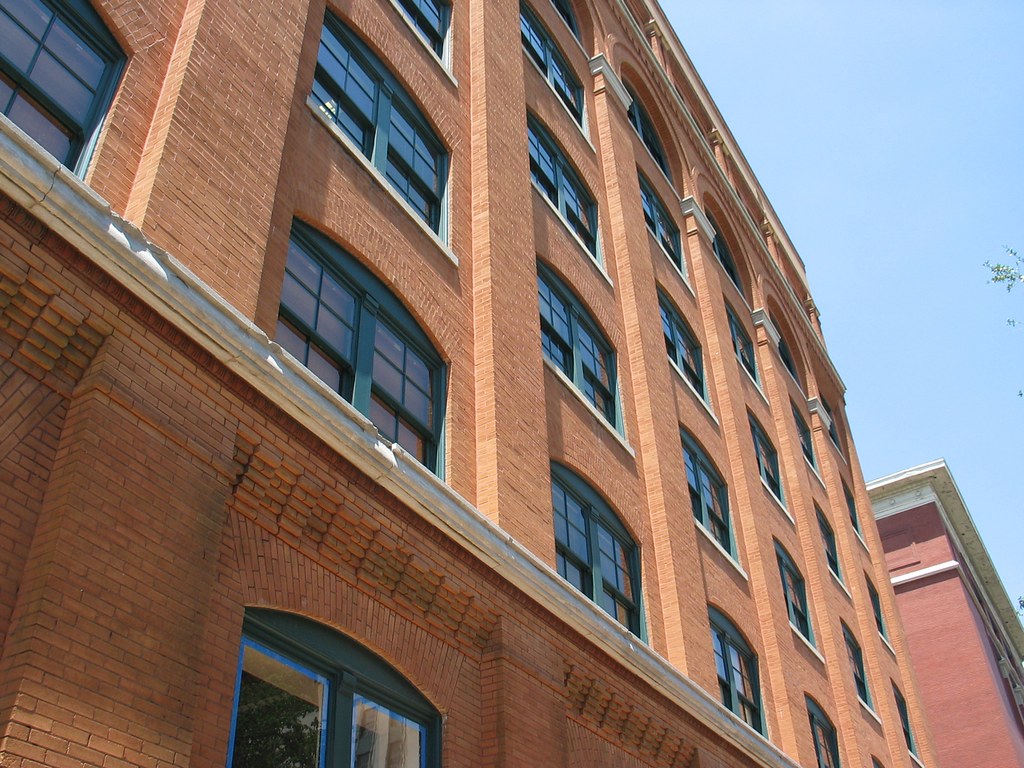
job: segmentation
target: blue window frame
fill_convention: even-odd
[[[641,199],[645,222],[649,231],[653,235],[679,271],[685,273],[679,229],[647,179],[641,172],[638,176],[641,195]]]
[[[756,356],[753,343],[749,335],[731,307],[727,303],[726,308],[732,344],[736,356],[742,366],[756,382],[758,378]]]
[[[817,768],[840,768],[837,732],[831,720],[826,716],[824,712],[810,697],[806,697],[806,704],[815,752]]]
[[[792,410],[800,442],[802,452],[808,462],[812,468],[816,468],[816,460],[814,452],[813,441],[811,430],[798,409],[796,405],[791,402]]]
[[[663,146],[649,114],[633,90],[627,86],[625,87],[631,98],[631,102],[627,112],[629,120],[639,136],[642,142],[655,162],[668,178],[672,178]]]
[[[597,259],[597,248],[598,234],[596,206],[592,197],[563,151],[534,117],[528,115],[528,136],[531,178],[535,186],[552,204],[569,227],[579,238],[588,252]]]
[[[421,35],[438,56],[442,56],[450,23],[451,13],[451,7],[450,3],[433,0],[398,0],[400,5]]]
[[[309,226],[294,222],[285,273],[275,340],[323,381],[374,422],[383,437],[397,443],[431,470],[440,473],[439,447],[442,439],[444,392],[444,365],[421,328],[389,290],[352,256]]]
[[[730,280],[742,295],[744,293],[738,269],[735,261],[725,238],[722,234],[720,228],[710,213],[707,213],[707,217],[714,230],[714,236],[712,244],[714,254]]]
[[[722,547],[729,555],[735,555],[735,545],[730,521],[727,487],[709,458],[690,434],[681,430],[682,447],[692,510],[696,521],[700,523]]]
[[[550,33],[531,10],[525,5],[520,5],[521,37],[525,49],[576,121],[582,125],[583,117],[583,93],[581,85],[553,40]]]
[[[780,503],[784,503],[783,487],[777,453],[762,426],[752,415],[748,414],[752,437],[760,476],[764,483]]]
[[[667,355],[702,399],[707,399],[701,347],[691,329],[668,298],[659,289],[659,306]]]
[[[726,616],[713,607],[709,607],[709,617],[721,696],[723,704],[752,728],[763,735],[764,727],[759,683],[757,658],[743,636]]]
[[[813,635],[810,614],[807,601],[805,582],[800,571],[784,547],[776,540],[775,546],[785,602],[790,623],[809,642],[813,644]]]
[[[815,502],[814,507],[823,543],[827,564],[830,570],[838,580],[842,580],[836,540],[834,530],[826,517],[820,508]]]
[[[538,263],[538,293],[540,312],[542,347],[545,357],[568,377],[611,426],[620,430],[615,362],[612,349],[579,300],[549,269]]]
[[[887,638],[887,632],[879,594],[870,579],[866,577],[866,583],[876,625],[879,633],[883,638]]]
[[[912,731],[907,703],[902,693],[894,681],[892,683],[893,693],[897,709],[900,719],[902,730],[908,750],[912,753],[916,755],[916,746],[914,737]]]
[[[86,0],[0,0],[0,111],[67,167],[82,174],[109,105],[125,59],[123,52],[100,18]]]
[[[641,633],[641,601],[639,556],[635,543],[610,506],[585,482],[574,473],[559,464],[552,464],[552,500],[556,547],[556,563],[559,574],[637,636]]]
[[[440,764],[440,715],[427,699],[391,666],[358,643],[341,634],[305,618],[281,612],[251,608],[246,610],[236,683],[235,700],[227,765],[232,768],[260,765],[285,766],[289,768],[340,768],[369,765],[372,757],[387,765],[414,765],[418,768],[437,768]]]
[[[867,705],[871,706],[870,692],[861,648],[852,631],[846,624],[842,622],[842,629],[853,676],[858,697]]]
[[[852,493],[844,481],[842,486],[847,507],[851,523],[855,531],[860,535],[861,531],[855,499]]]
[[[328,11],[325,17],[311,97],[325,117],[331,120],[385,178],[393,189],[431,229],[443,235],[445,227],[445,201],[448,167],[448,156],[441,141],[431,129],[426,119],[380,60],[336,17]]]
[[[554,7],[559,15],[566,24],[576,39],[580,41],[580,29],[574,12],[571,5],[570,0],[551,0]]]

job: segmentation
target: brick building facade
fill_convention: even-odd
[[[844,386],[828,357],[801,260],[658,6],[634,0],[354,0],[315,2],[0,0],[0,102],[0,493],[0,752],[4,766],[250,765],[883,766],[938,765],[909,667],[854,445],[842,411]]]

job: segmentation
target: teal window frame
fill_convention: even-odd
[[[650,182],[642,173],[638,171],[638,178],[644,219],[648,230],[659,244],[670,260],[681,273],[685,274],[685,269],[679,229]]]
[[[5,42],[0,48],[0,111],[79,177],[84,174],[126,62],[124,52],[101,18],[86,0],[25,0],[18,15],[9,0],[0,2],[0,36]]]
[[[865,578],[870,602],[871,602],[875,622],[880,636],[884,639],[888,639],[886,626],[882,609],[879,593],[870,579],[866,576]]]
[[[730,556],[735,557],[737,553],[730,514],[727,486],[711,460],[693,436],[681,428],[680,434],[691,505],[695,519]]]
[[[790,348],[785,339],[779,331],[778,351],[781,360],[785,368],[796,382],[798,385],[802,386],[795,362]],[[778,327],[776,324],[776,331]]]
[[[628,119],[655,163],[671,182],[672,176],[663,145],[649,113],[643,105],[633,89],[626,85],[624,85],[631,99],[627,112]]]
[[[832,722],[816,702],[807,695],[805,698],[813,744],[815,753],[817,768],[841,768],[840,763],[837,731]]]
[[[916,756],[917,752],[909,716],[909,712],[906,700],[899,688],[894,681],[891,681],[895,702],[900,720],[902,730],[908,750]]]
[[[531,177],[534,186],[554,207],[563,221],[578,238],[590,255],[599,263],[597,206],[592,195],[562,149],[533,114],[528,114],[527,122]]]
[[[843,452],[837,426],[836,418],[832,408],[828,401],[823,396],[819,396],[822,407],[829,418],[829,424],[828,433],[831,441],[837,450],[842,456]]]
[[[237,671],[227,767],[245,768],[245,761],[237,762],[238,739],[242,738],[239,713],[257,708],[259,700],[249,702],[248,707],[239,707],[246,679],[243,664],[246,654],[253,651],[281,668],[316,682],[323,690],[322,720],[318,734],[319,768],[347,768],[354,764],[361,728],[354,720],[354,710],[359,703],[365,702],[395,718],[410,723],[419,734],[420,768],[439,768],[441,763],[441,715],[420,691],[387,662],[356,641],[324,625],[298,615],[268,609],[246,608]],[[281,730],[281,737],[294,737],[294,727]],[[281,693],[272,699],[276,709],[281,709]],[[266,734],[265,721],[261,723],[262,735]],[[308,765],[300,761],[286,765]],[[266,755],[266,743],[261,754]]]
[[[448,151],[422,112],[384,63],[336,16],[328,10],[325,16],[311,96],[321,114],[335,125],[386,181],[389,187],[442,239],[447,239],[447,188],[449,164]]]
[[[444,54],[451,18],[451,4],[440,0],[397,0],[400,6],[429,47],[441,58]]]
[[[705,213],[714,231],[714,236],[712,242],[712,249],[719,263],[741,295],[745,295],[738,268],[729,246],[718,224],[710,213]]]
[[[753,415],[748,413],[753,443],[760,476],[764,484],[780,503],[785,505],[785,498],[781,470],[776,449],[759,422]]]
[[[816,470],[817,467],[812,434],[810,429],[796,405],[791,400],[791,405],[802,452],[809,465]]]
[[[750,336],[745,329],[731,306],[727,303],[726,308],[732,346],[736,357],[742,366],[755,382],[759,383],[758,369],[755,349]]]
[[[865,668],[862,649],[851,629],[843,621],[842,628],[845,643],[857,694],[864,704],[870,707],[872,703],[869,684]]]
[[[357,259],[312,227],[296,220],[292,228],[288,263],[285,270],[276,341],[374,423],[385,438],[398,442],[435,474],[442,475],[446,367],[425,333],[397,297]],[[386,413],[395,418],[392,426],[382,423]],[[330,302],[345,303],[345,310],[333,309]],[[418,456],[415,439],[422,439],[422,452]],[[311,308],[299,308],[302,301],[313,304]],[[309,262],[321,269],[314,275]],[[332,380],[337,369],[337,381]]]
[[[581,37],[580,28],[575,14],[569,0],[551,0],[553,6],[558,14],[563,20],[577,41],[581,41]]]
[[[569,288],[545,265],[538,263],[538,295],[543,355],[563,373],[612,428],[621,433],[622,425],[619,403],[615,352],[583,304]]]
[[[801,572],[784,547],[776,539],[775,547],[785,603],[790,624],[813,646],[814,640],[812,622],[806,592],[806,584]]]
[[[669,298],[659,289],[659,307],[667,355],[703,401],[707,402],[707,392],[702,349],[692,330]]]
[[[722,704],[757,732],[766,736],[760,689],[757,657],[742,634],[726,616],[715,608],[709,606],[709,618]]]
[[[860,535],[862,534],[855,498],[845,481],[841,481],[845,500],[846,502],[852,527]]]
[[[611,507],[594,489],[574,472],[561,464],[551,463],[552,503],[557,570],[560,575],[631,632],[642,639],[642,600],[639,550],[634,540]]]
[[[582,86],[566,59],[556,44],[550,32],[531,9],[526,4],[520,4],[520,28],[523,47],[534,62],[552,88],[578,124],[583,126],[584,102]]]
[[[841,570],[835,534],[832,526],[819,506],[815,502],[814,507],[822,539],[825,556],[828,567],[837,580],[842,581]]]

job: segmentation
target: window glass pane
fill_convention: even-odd
[[[93,93],[48,52],[44,50],[38,57],[30,75],[31,79],[45,92],[62,106],[77,123],[84,123],[92,103]]]
[[[354,768],[418,768],[422,765],[425,731],[423,726],[386,708],[357,693],[353,701],[353,742],[352,764]]]
[[[290,273],[286,272],[282,284],[281,303],[301,321],[312,329],[316,329],[317,307],[317,297],[297,281]]]
[[[305,365],[307,344],[305,336],[301,334],[289,323],[279,317],[274,340],[288,352]]]
[[[44,110],[22,93],[17,93],[7,114],[14,123],[55,157],[63,162],[68,158],[71,146],[71,137],[67,129],[62,126]]]
[[[232,758],[233,766],[275,765],[290,768],[321,768],[324,764],[326,697],[328,688],[327,679],[290,660],[247,642],[243,645],[241,681],[239,685]]]
[[[104,60],[61,20],[57,18],[46,38],[45,47],[87,86],[93,91],[98,87],[104,72]]]
[[[335,391],[341,392],[342,373],[339,365],[319,348],[314,345],[310,345],[306,364],[310,371]]]
[[[9,14],[22,26],[38,40],[41,39],[53,15],[52,11],[38,0],[4,0],[3,7],[0,11],[0,15]]]
[[[1,55],[22,72],[26,72],[38,47],[38,41],[34,38],[0,9],[0,40],[3,40]]]

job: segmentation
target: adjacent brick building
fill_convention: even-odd
[[[349,0],[240,3],[233,0],[0,0],[0,494],[0,759],[5,766],[363,765],[368,766],[938,766],[907,659],[843,401],[844,387],[827,354],[802,262],[659,7],[639,0]]]
[[[1006,768],[1024,766],[1024,631],[945,460],[937,460],[868,483],[868,487],[908,649],[924,707],[934,732],[935,749],[942,765],[969,765],[978,768]]]

